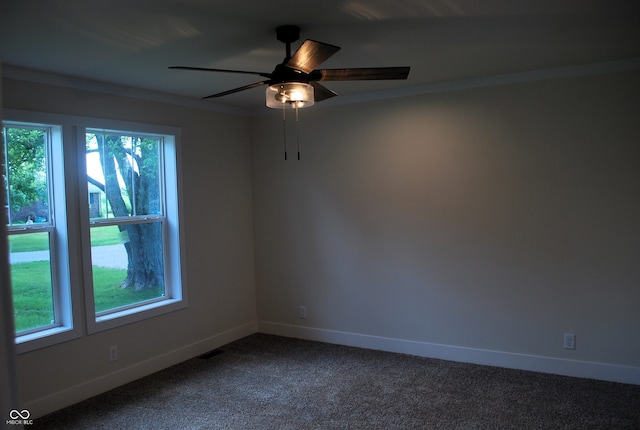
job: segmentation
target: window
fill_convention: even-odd
[[[178,242],[175,229],[177,212],[169,207],[175,207],[175,170],[167,160],[167,152],[174,159],[175,136],[164,134],[87,128],[84,130],[88,217],[90,228],[91,268],[91,291],[87,294],[92,297],[93,305],[88,311],[95,316],[95,323],[106,322],[134,314],[142,309],[149,309],[181,299],[179,278],[172,276],[172,271],[179,271],[179,265],[171,264],[174,247],[169,244]],[[172,179],[174,193],[167,185],[167,176]]]
[[[5,122],[2,129],[3,143],[3,172],[6,198],[7,232],[9,241],[10,271],[13,293],[16,338],[19,343],[67,332],[64,338],[68,338],[74,326],[71,302],[67,242],[63,154],[62,149],[62,128],[58,125],[14,122]]]
[[[89,334],[186,307],[181,268],[182,247],[180,239],[178,176],[178,141],[181,130],[171,127],[43,114],[8,110],[3,115],[12,120],[3,122],[3,173],[5,177],[10,261],[18,352],[27,351],[82,335],[83,324]],[[83,296],[86,320],[80,317]]]
[[[42,126],[38,127],[15,124],[10,124],[3,128],[5,161],[5,177],[11,272],[14,300],[16,332],[22,334],[60,325],[53,299],[59,289],[52,276],[51,249],[55,248],[55,220],[52,215],[53,209],[50,196],[52,182],[49,176],[49,164],[51,148],[51,127]]]

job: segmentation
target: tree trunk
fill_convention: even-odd
[[[129,241],[125,243],[128,255],[128,266],[127,277],[121,284],[121,288],[133,288],[137,291],[146,288],[155,288],[164,285],[164,269],[162,248],[161,225],[160,221],[155,223],[135,224],[126,226]]]
[[[127,155],[136,156],[124,148],[119,136],[112,136],[96,135],[105,179],[105,187],[106,197],[115,217],[128,217],[132,215],[131,211],[135,209],[134,214],[150,214],[148,202],[158,200],[157,191],[158,187],[148,185],[155,180],[157,184],[157,173],[152,170],[145,173],[142,165],[144,160],[137,159],[138,169],[142,171],[142,176],[132,168]],[[147,288],[155,288],[164,286],[164,276],[162,228],[161,221],[150,223],[129,224],[118,226],[125,239],[124,244],[128,258],[127,276],[121,283],[121,288],[132,288],[137,291]],[[129,205],[127,205],[117,175],[118,169],[125,183]],[[149,191],[156,189],[155,195]]]

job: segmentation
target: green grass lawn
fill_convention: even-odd
[[[51,289],[51,283],[50,266],[48,261],[36,261],[24,263],[12,264],[11,269],[16,332],[50,324],[54,321],[53,310],[53,301]],[[95,286],[96,304],[99,311],[113,308],[132,303],[131,292],[119,288],[119,284],[126,276],[126,270],[121,270],[94,268],[97,277],[102,282]]]
[[[53,312],[53,301],[51,291],[51,277],[48,260],[16,264],[12,264],[11,269],[16,332],[51,324],[54,319]]]
[[[32,233],[26,234],[9,235],[9,246],[10,252],[24,252],[45,250],[49,249],[48,237],[48,233]],[[116,244],[120,243],[119,231],[117,226],[109,226],[105,227],[91,228],[91,240],[92,246],[100,246]]]
[[[120,284],[126,277],[128,271],[110,268],[94,267],[94,294],[95,308],[96,312],[100,312],[124,306],[159,297],[164,293],[164,288],[145,289],[138,291],[131,289],[124,289],[120,288]]]
[[[16,331],[18,332],[48,325],[54,321],[53,308],[53,301],[51,289],[51,273],[49,261],[33,261],[22,263],[11,263],[11,273],[15,318]],[[95,308],[97,312],[113,309],[158,297],[164,293],[162,288],[137,291],[120,288],[120,283],[126,278],[127,270],[93,267]],[[34,233],[9,236],[11,252],[22,252],[44,250],[48,249],[48,233]],[[119,232],[117,226],[111,226],[91,229],[92,246],[98,246],[116,244],[120,243]]]
[[[51,324],[54,319],[53,312],[53,301],[51,291],[51,282],[49,261],[37,261],[11,265],[12,284],[15,318],[16,332],[22,331]],[[163,293],[162,288],[138,291],[120,288],[120,283],[126,278],[126,270],[94,267],[94,292],[96,312],[117,308],[139,302],[158,297]]]
[[[49,249],[48,238],[48,233],[32,233],[28,234],[8,235],[10,253],[11,252],[25,252],[45,250]]]
[[[99,246],[112,245],[121,243],[119,230],[117,226],[105,226],[101,227],[97,227],[91,228],[91,246]]]

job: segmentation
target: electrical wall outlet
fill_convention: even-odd
[[[109,349],[109,359],[112,363],[113,362],[118,360],[118,347],[116,346],[111,346]]]
[[[299,306],[299,318],[302,319],[306,319],[307,317],[307,310],[306,306]]]
[[[564,348],[570,350],[575,350],[576,348],[576,335],[571,333],[565,333],[564,336]]]

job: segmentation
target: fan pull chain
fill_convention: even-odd
[[[299,132],[299,110],[297,106],[295,107],[296,119],[296,133],[297,153],[297,159],[300,160],[300,151]]]
[[[283,131],[284,151],[284,156],[285,162],[287,159],[287,155],[286,136],[286,107],[284,103],[283,105]]]

